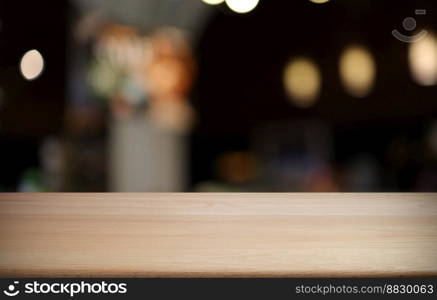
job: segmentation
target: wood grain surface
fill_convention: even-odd
[[[89,277],[202,277],[354,276],[437,276],[437,194],[134,194],[30,194],[0,194],[0,276]]]

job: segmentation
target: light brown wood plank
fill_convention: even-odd
[[[437,275],[437,194],[0,194],[0,276],[89,276],[120,277],[125,276],[158,277],[267,276],[394,276]]]

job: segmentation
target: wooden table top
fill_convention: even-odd
[[[287,276],[291,277],[312,276],[437,276],[437,194],[139,194],[0,194],[0,276],[85,277],[268,277]]]

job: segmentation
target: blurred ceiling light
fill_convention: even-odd
[[[286,66],[283,79],[285,88],[288,94],[296,105],[303,108],[313,105],[319,93],[321,84],[321,77],[319,69],[314,62],[306,58],[298,58],[293,60]]]
[[[26,80],[33,80],[39,77],[41,74],[44,68],[44,60],[40,52],[36,50],[31,50],[27,52],[26,52],[22,58],[21,61],[20,65],[20,69],[21,73]]]
[[[226,0],[201,0],[205,3],[211,5],[217,5],[222,3]]]
[[[410,70],[415,81],[419,84],[425,86],[429,86],[437,84],[437,40],[434,34],[429,33],[424,38],[411,44],[409,50],[409,58]]]
[[[260,0],[226,0],[226,3],[230,9],[237,13],[247,13],[251,11],[258,5],[259,1]]]
[[[375,79],[376,69],[374,60],[370,52],[365,48],[361,46],[351,46],[344,51],[340,59],[339,68],[341,79],[348,93],[356,97],[364,97],[368,95],[372,88]]]
[[[309,0],[312,2],[318,4],[322,4],[327,2],[330,0]]]

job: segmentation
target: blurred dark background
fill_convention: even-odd
[[[195,191],[204,192],[396,192],[437,191],[437,2],[428,0],[411,2],[366,0],[295,1],[239,0],[250,12],[235,11],[234,0],[212,4],[210,0],[142,0],[116,1],[55,1],[49,6],[34,2],[2,1],[0,7],[0,191],[50,191],[89,192],[108,191],[146,192]],[[392,35],[393,30],[418,41],[406,42]]]

